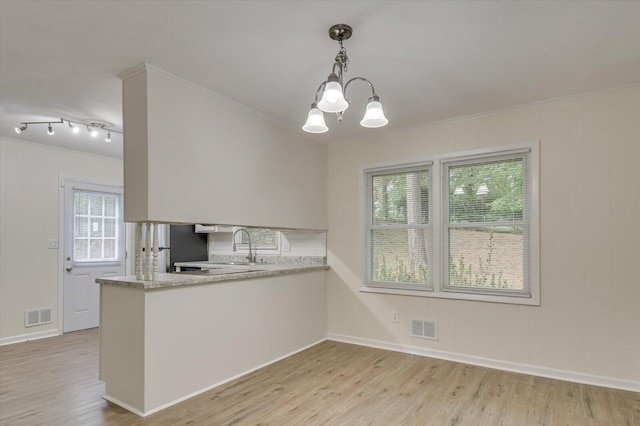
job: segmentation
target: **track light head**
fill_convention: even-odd
[[[69,121],[68,120],[68,125],[72,132],[72,133],[77,134],[79,133],[80,129],[79,127],[75,126]]]
[[[94,128],[87,126],[87,130],[92,137],[96,137],[98,135],[98,131]]]
[[[17,134],[19,134],[24,131],[27,130],[27,124],[23,124],[22,126],[16,126],[14,129]]]
[[[48,123],[48,127],[47,134],[50,135],[54,135],[55,133],[51,125],[51,123]]]
[[[105,138],[105,142],[109,142],[113,141],[111,139],[110,131],[108,131],[106,136]]]

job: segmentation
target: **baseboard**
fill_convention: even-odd
[[[243,372],[228,378],[185,396],[147,411],[142,412],[126,404],[121,402],[114,398],[104,395],[104,399],[122,407],[141,417],[145,417],[191,398],[215,388],[272,364],[308,349],[326,340],[328,340],[324,338],[299,349],[298,349],[262,364]]]
[[[640,392],[640,382],[599,376],[576,372],[509,362],[430,349],[407,345],[345,335],[329,333],[328,340],[336,341],[404,353],[452,361],[484,367],[554,379],[578,383],[605,387],[636,392]]]
[[[131,406],[115,398],[111,397],[104,393],[103,398],[104,399],[129,411],[141,417],[144,417],[152,413],[146,413],[142,412]]]
[[[4,338],[0,339],[0,346],[18,343],[45,338],[52,337],[60,335],[59,329],[51,329],[53,330],[48,330],[30,333],[11,337]]]

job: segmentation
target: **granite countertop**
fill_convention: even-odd
[[[199,271],[187,271],[175,273],[160,273],[157,281],[136,280],[135,276],[126,276],[110,278],[99,278],[95,281],[100,284],[146,290],[175,287],[198,285],[222,281],[247,279],[294,273],[328,270],[329,265],[294,265],[276,264],[232,265],[213,264],[208,262],[182,262],[180,266],[186,266],[204,268]]]

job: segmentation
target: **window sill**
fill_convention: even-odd
[[[519,305],[540,306],[539,300],[534,297],[516,297],[466,293],[433,291],[433,289],[417,290],[400,289],[385,287],[363,286],[358,290],[363,293],[370,293],[409,296],[424,297],[448,299],[474,301],[495,303],[499,303]]]

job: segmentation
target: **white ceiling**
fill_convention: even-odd
[[[112,144],[86,134],[74,135],[62,128],[53,136],[46,135],[46,128],[29,130],[17,136],[13,129],[19,122],[55,120],[61,117],[81,120],[98,119],[122,127],[121,84],[117,74],[144,61],[228,97],[300,132],[315,91],[330,71],[339,46],[326,35],[330,25],[343,22],[354,27],[354,36],[344,44],[352,60],[346,77],[363,76],[373,81],[392,129],[578,93],[640,82],[640,1],[206,1],[58,1],[0,0],[0,132],[5,136],[118,157],[122,155],[122,137],[114,134]],[[353,102],[341,124],[332,116],[326,116],[330,132],[313,138],[323,140],[377,131],[358,126],[368,95],[367,87],[354,85],[348,92]]]

